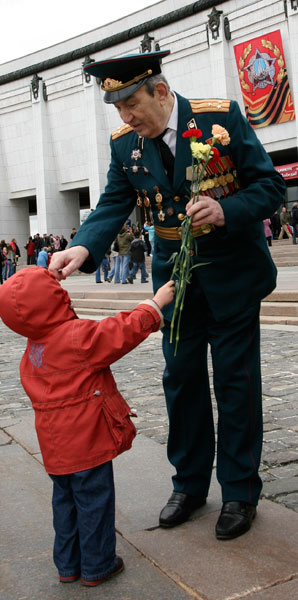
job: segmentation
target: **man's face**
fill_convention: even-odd
[[[154,96],[150,95],[144,85],[127,99],[122,101],[116,102],[115,105],[122,120],[133,128],[136,133],[142,137],[153,138],[160,134],[163,131],[168,119],[168,113],[165,108],[166,102],[166,97],[161,90],[160,86],[156,85],[154,92]]]

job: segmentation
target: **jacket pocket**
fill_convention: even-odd
[[[132,414],[128,405],[120,393],[118,391],[112,396],[110,396],[103,401],[102,410],[111,436],[114,442],[117,454],[119,454],[130,448],[133,440],[136,435],[136,429],[130,417]]]

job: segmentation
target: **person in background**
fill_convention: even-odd
[[[150,222],[145,222],[144,226],[144,230],[148,232],[148,236],[151,248],[151,253],[153,256],[154,249],[155,235],[155,231],[154,224]]]
[[[263,220],[264,227],[264,231],[268,246],[272,246],[272,237],[271,222],[270,218],[268,218]]]
[[[125,223],[121,229],[119,235],[118,233],[117,240],[119,249],[118,254],[118,260],[116,264],[115,277],[115,283],[118,282],[119,276],[122,284],[133,283],[133,281],[129,275],[129,263],[131,258],[130,255],[130,246],[133,239],[133,234],[128,231],[128,227]],[[121,269],[119,274],[118,269]]]
[[[35,264],[35,245],[33,241],[32,236],[30,236],[25,246],[23,247],[26,249],[27,257],[27,265],[31,265]]]
[[[6,240],[1,240],[1,245],[0,243],[1,249],[1,258],[2,266],[1,279],[1,283],[5,283],[3,282],[6,281],[8,272],[7,253],[7,245],[5,241]]]
[[[275,240],[277,240],[279,236],[281,228],[280,219],[280,217],[278,211],[275,211],[273,215],[270,217],[272,230],[273,238]]]
[[[65,250],[65,249],[67,246],[68,242],[62,233],[60,240],[60,250]]]
[[[16,269],[16,247],[14,243],[15,242],[10,242],[7,246],[7,253],[6,258],[7,256],[7,279],[9,278],[15,273]]]
[[[43,245],[43,241],[39,233],[38,233],[34,235],[35,253],[35,262],[37,265],[37,261],[39,253]]]
[[[293,230],[292,233],[292,243],[296,245],[297,232],[298,222],[298,203],[296,202],[295,202],[292,207],[291,218],[291,222]]]
[[[150,256],[151,252],[151,245],[149,239],[149,233],[147,229],[143,226],[141,232],[146,245],[146,253],[148,257]]]
[[[102,261],[100,266],[96,269],[95,277],[96,281],[96,283],[102,283],[101,278],[101,270],[102,270],[104,278],[104,282],[108,280],[108,275],[110,267],[109,257],[111,252],[110,249],[106,254]]]
[[[141,238],[141,234],[139,231],[135,231],[134,235],[135,239],[131,242],[130,251],[132,264],[132,268],[130,272],[130,278],[135,279],[138,270],[140,267],[141,275],[141,283],[148,283],[148,273],[146,272],[145,259],[146,244]]]
[[[70,238],[72,241],[77,232],[77,228],[74,227],[74,229],[73,227],[70,235]]]
[[[60,239],[59,235],[56,235],[53,240],[53,248],[54,252],[56,252],[60,250],[61,249],[60,244]]]
[[[124,570],[123,559],[116,554],[115,499],[112,459],[122,452],[130,448],[136,433],[129,407],[119,392],[109,366],[135,348],[153,332],[158,331],[163,324],[161,309],[173,300],[174,282],[170,281],[159,289],[152,300],[145,300],[133,310],[98,322],[86,319],[79,319],[71,307],[68,294],[50,272],[34,267],[22,270],[0,288],[0,315],[4,323],[14,331],[27,338],[27,346],[20,364],[21,382],[32,403],[35,414],[35,424],[44,466],[53,483],[52,507],[55,536],[53,557],[61,583],[72,583],[80,577],[83,586],[94,587]]]
[[[284,233],[286,233],[287,237],[290,238],[292,237],[288,227],[290,219],[290,216],[285,206],[283,206],[280,215],[280,220],[281,228],[278,239],[280,239],[279,240],[283,238]]]
[[[39,252],[37,260],[37,266],[44,267],[42,268],[48,269],[49,259],[48,252],[51,251],[51,247],[45,248],[47,247],[43,247],[41,251]]]

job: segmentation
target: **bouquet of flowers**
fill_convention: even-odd
[[[175,340],[175,348],[174,355],[176,356],[179,339],[180,324],[187,284],[191,282],[192,270],[195,268],[209,263],[200,263],[194,264],[193,256],[197,253],[197,244],[196,239],[193,234],[192,221],[192,217],[185,216],[181,224],[181,247],[179,253],[174,253],[169,260],[174,263],[171,279],[174,279],[176,283],[176,292],[174,309],[171,324],[170,343],[173,343],[175,325],[177,320]],[[204,176],[207,165],[211,165],[216,162],[219,157],[219,153],[218,149],[214,147],[215,144],[228,145],[230,141],[228,131],[219,125],[215,124],[212,127],[212,139],[206,144],[196,141],[203,136],[200,129],[190,129],[181,134],[185,138],[189,138],[192,156],[191,177],[191,201],[194,203],[199,200],[200,184]],[[206,230],[211,231],[211,226],[206,226],[210,229]],[[203,231],[205,226],[202,226]]]

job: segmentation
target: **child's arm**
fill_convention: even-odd
[[[153,332],[158,330],[163,324],[162,315],[160,309],[171,302],[174,296],[174,282],[170,281],[158,290],[153,299],[140,304],[133,310],[129,312],[122,312],[115,316],[104,319],[98,323],[94,321],[79,319],[74,322],[75,333],[74,336],[74,343],[76,348],[82,355],[82,360],[88,360],[91,366],[97,369],[106,367],[118,360],[137,346]]]

